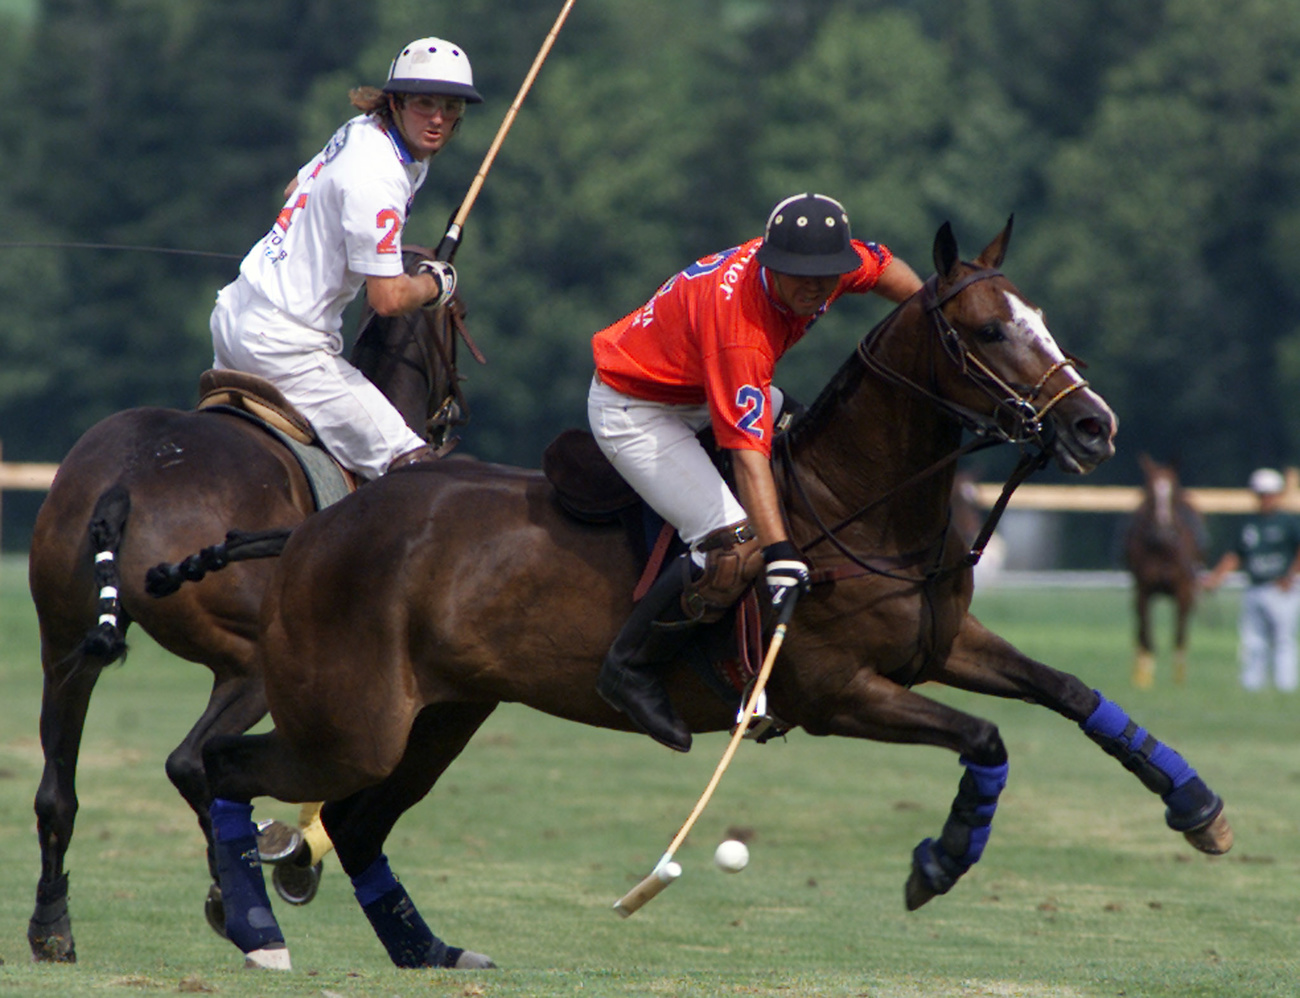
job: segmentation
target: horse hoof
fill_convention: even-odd
[[[466,950],[457,958],[453,969],[468,970],[494,969],[498,966],[486,955],[472,951]]]
[[[225,923],[225,909],[219,884],[214,882],[210,886],[204,905],[205,918],[210,927],[223,939],[228,939]]]
[[[316,895],[323,871],[323,863],[319,862],[313,866],[305,867],[290,863],[282,863],[274,867],[272,873],[272,883],[278,895],[289,904],[300,906],[309,903]]]
[[[269,819],[258,824],[257,841],[259,858],[263,864],[278,864],[290,858],[297,851],[303,840],[299,829],[274,819]]]
[[[43,880],[37,885],[35,909],[29,921],[27,934],[33,962],[73,963],[77,960],[67,901],[68,874],[64,873],[52,881],[47,882]]]
[[[33,963],[77,963],[74,941],[70,929],[66,933],[50,931],[46,928],[36,931],[29,927],[28,937]]]
[[[282,943],[268,946],[245,954],[245,967],[252,968],[290,971],[292,969],[288,947]]]
[[[929,885],[920,871],[914,868],[911,873],[905,886],[905,903],[907,911],[915,911],[938,895]]]
[[[1222,855],[1229,851],[1234,841],[1234,834],[1222,808],[1210,822],[1198,829],[1183,832],[1187,841],[1200,851],[1212,855]]]
[[[1155,675],[1155,662],[1152,654],[1145,652],[1140,652],[1135,659],[1131,680],[1135,688],[1144,690],[1153,688]]]

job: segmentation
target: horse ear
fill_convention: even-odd
[[[950,278],[959,260],[957,243],[949,222],[945,221],[936,234],[933,249],[933,258],[936,272],[942,280]]]
[[[1014,213],[1009,218],[1002,232],[983,250],[977,261],[982,267],[993,269],[999,268],[1005,256],[1013,226]]]

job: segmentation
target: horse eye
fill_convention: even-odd
[[[985,343],[996,343],[1005,339],[1005,334],[1000,323],[993,322],[979,328],[975,334],[979,340]]]

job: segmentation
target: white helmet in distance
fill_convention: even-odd
[[[1282,493],[1285,488],[1285,481],[1281,473],[1273,468],[1265,467],[1254,470],[1249,479],[1249,489],[1258,495],[1276,495]]]
[[[391,64],[388,79],[382,91],[389,93],[431,94],[458,97],[469,103],[480,103],[483,99],[473,86],[472,70],[468,58],[461,48],[453,43],[437,37],[426,37],[411,42],[401,50]]]

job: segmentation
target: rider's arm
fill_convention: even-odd
[[[895,303],[901,303],[921,288],[923,282],[911,267],[904,261],[897,257],[893,257],[881,273],[872,291]]]
[[[420,273],[413,276],[404,274],[392,277],[366,276],[366,289],[367,301],[377,314],[387,317],[408,313],[415,310],[440,293],[440,283],[431,273]]]
[[[1225,552],[1214,567],[1204,578],[1202,583],[1205,588],[1212,591],[1219,587],[1228,573],[1237,570],[1240,566],[1240,557],[1235,551],[1231,550]]]
[[[731,449],[731,454],[739,499],[757,533],[760,546],[765,548],[777,542],[788,539],[781,513],[779,500],[769,458],[760,451],[748,449]]]

